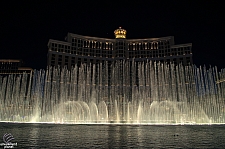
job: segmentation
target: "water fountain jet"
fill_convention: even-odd
[[[74,66],[71,70],[50,67],[46,71],[42,70],[35,70],[32,77],[25,73],[20,75],[11,75],[0,78],[0,121],[15,122],[29,122],[58,123],[87,124],[109,124],[113,123],[120,124],[211,124],[221,124],[225,122],[224,95],[225,83],[217,81],[223,79],[224,74],[224,70],[218,73],[216,67],[208,69],[194,66],[186,66],[162,63],[148,62],[121,61],[110,64],[104,63],[90,65],[84,64]]]

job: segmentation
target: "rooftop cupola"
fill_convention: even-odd
[[[114,32],[115,36],[116,39],[121,38],[126,38],[126,33],[127,31],[126,30],[121,28],[120,26],[118,30],[117,28]]]

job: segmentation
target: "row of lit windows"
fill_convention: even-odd
[[[128,46],[128,50],[147,50],[151,49],[151,50],[155,49],[159,49],[159,47],[158,43],[149,43],[147,44],[129,44]]]
[[[20,63],[4,62],[0,63],[0,69],[18,69],[18,68],[20,65]]]
[[[98,41],[86,39],[81,39],[73,38],[72,41],[72,43],[82,43],[87,46],[90,46],[90,44],[98,43],[103,44],[103,43],[108,44],[113,44],[113,42],[111,41],[105,41],[101,42],[103,41]],[[142,40],[144,41],[135,42],[131,42],[127,41],[130,42],[127,44],[133,44],[131,45],[140,44],[146,44],[151,43],[155,42],[153,43],[158,43],[160,45],[168,45],[170,44],[168,40],[160,41],[150,41]],[[121,41],[119,42],[115,42],[120,44],[125,43],[125,41]]]
[[[102,49],[113,50],[113,43],[111,42],[103,42],[95,41],[85,40],[77,39],[73,39],[72,42],[72,47],[82,47],[96,49]]]
[[[78,58],[80,57],[72,57],[64,56],[66,57],[60,56],[59,55],[58,60],[56,60],[54,55],[52,55],[52,58],[51,65],[58,66],[56,65],[61,65],[65,66],[63,65],[69,66],[73,65],[77,63],[84,62],[84,63],[89,62],[94,62],[94,63],[101,60],[96,59]],[[191,57],[183,57],[181,58],[164,59],[160,59],[163,61],[172,62],[172,61],[176,63],[182,62],[183,63],[187,63],[185,64],[191,63]]]
[[[61,44],[53,43],[52,42],[51,47],[48,47],[53,51],[55,51],[69,53],[70,51],[70,46]]]
[[[73,54],[84,56],[98,56],[107,57],[109,54],[109,56],[112,55],[122,54],[126,55],[125,54],[137,56],[140,55],[142,56],[157,55],[169,56],[176,55],[181,55],[190,54],[190,52],[185,52],[187,53],[181,52],[174,53],[172,52],[173,53],[168,53],[157,51],[147,52],[149,51],[136,51],[134,52],[132,51],[128,53],[123,51],[112,52],[104,53],[99,52],[101,51],[97,52],[86,52],[78,51],[75,53]]]
[[[116,42],[115,46],[113,46],[113,43],[105,42],[106,43],[100,42],[93,42],[84,41],[85,44],[81,43],[77,43],[75,46],[75,43],[72,43],[72,47],[76,47],[78,50],[81,49],[87,50],[90,49],[110,50],[117,49],[126,49],[125,42]],[[145,43],[129,43],[128,46],[128,50],[148,50],[163,49],[167,49],[169,48],[169,44],[166,44],[166,41],[164,46],[164,42],[147,42]],[[58,44],[56,43],[52,43],[50,47],[49,47],[52,51],[56,51],[61,52],[70,53],[70,49],[71,50],[69,45]]]
[[[72,41],[72,47],[88,48],[97,49],[102,49],[113,50],[115,48],[114,45],[117,47],[120,46],[126,47],[125,46],[125,41],[115,42],[115,45],[113,42],[105,42],[95,41],[83,39],[79,39],[73,38]],[[153,41],[145,42],[147,41],[143,41],[141,42],[134,42],[128,43],[128,51],[130,48],[130,50],[149,49],[157,49],[162,48],[162,50],[165,46],[165,48],[169,48],[169,41],[161,41],[157,42]],[[141,48],[138,47],[140,46]]]
[[[78,53],[77,55],[84,56],[101,57],[105,57],[107,58],[116,57],[131,57],[129,58],[138,57],[142,58],[145,57],[162,57],[173,56],[182,55],[186,55],[181,53],[180,53],[172,55],[173,54],[170,54],[153,52],[151,53],[129,53],[129,55],[128,55],[125,53],[116,53],[112,54],[112,53],[106,55],[106,54],[97,53],[93,54],[94,53],[90,53],[87,55],[83,55],[82,53]]]
[[[178,48],[162,50],[152,50],[150,51],[146,50],[142,50],[128,51],[120,49],[116,51],[101,50],[97,49],[98,50],[92,49],[84,49],[80,48],[76,50],[74,48],[71,50],[66,51],[66,49],[64,50],[56,51],[59,52],[73,54],[85,56],[100,56],[107,57],[107,55],[111,55],[113,54],[120,53],[124,54],[126,53],[130,55],[139,55],[137,54],[144,55],[148,55],[149,57],[149,54],[152,55],[157,55],[157,54],[166,56],[179,55],[191,54],[191,50],[190,47],[184,47],[182,48]],[[152,53],[154,53],[154,54],[150,54]]]
[[[122,51],[119,51],[112,53],[113,52],[109,53],[87,53],[77,52],[76,56],[83,56],[98,57],[113,58],[117,57],[130,58],[146,58],[150,57],[151,58],[158,57],[156,58],[161,57],[166,57],[182,55],[190,54],[192,53],[175,53],[177,54],[169,53],[163,53],[165,52],[158,50],[160,51],[145,52],[147,51],[137,51],[126,53]],[[62,55],[59,55],[59,56],[58,60],[61,61],[62,59]],[[53,57],[52,60],[55,60]]]

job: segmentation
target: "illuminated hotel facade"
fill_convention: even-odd
[[[16,74],[21,74],[26,73],[30,75],[32,75],[33,71],[33,69],[29,67],[23,67],[23,62],[22,60],[12,59],[0,59],[0,76]]]
[[[158,38],[134,39],[126,39],[126,35],[127,31],[121,28],[114,30],[115,39],[111,39],[94,37],[84,36],[70,33],[69,32],[67,36],[66,41],[62,41],[54,40],[50,39],[48,43],[48,66],[66,66],[69,70],[74,64],[87,63],[87,64],[94,63],[100,63],[106,61],[110,63],[114,61],[121,60],[133,61],[133,60],[138,62],[147,61],[173,62],[176,64],[181,63],[184,65],[192,64],[192,51],[191,53],[192,43],[175,45],[173,36]]]

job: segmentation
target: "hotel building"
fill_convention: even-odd
[[[16,74],[22,74],[24,73],[31,74],[33,73],[33,69],[29,67],[23,67],[23,62],[22,60],[12,59],[0,59],[0,75],[1,75],[5,76],[3,75]]]
[[[173,36],[157,38],[135,39],[126,39],[126,34],[128,32],[120,27],[114,31],[115,39],[100,38],[96,37],[85,36],[69,33],[68,34],[65,41],[61,41],[50,39],[48,43],[48,66],[66,66],[69,70],[73,65],[83,63],[100,63],[106,61],[110,64],[114,61],[120,60],[137,61],[137,62],[148,61],[174,62],[176,64],[181,63],[184,65],[192,64],[192,51],[191,53],[192,44],[191,43],[175,45]]]

